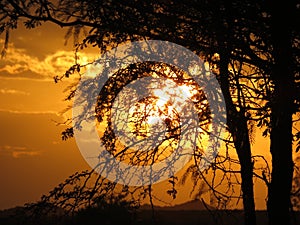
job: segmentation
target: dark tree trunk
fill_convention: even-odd
[[[293,109],[294,85],[293,72],[291,68],[292,63],[291,40],[291,27],[292,21],[291,17],[293,10],[292,1],[283,2],[279,1],[273,1],[270,5],[272,26],[271,31],[271,37],[273,48],[273,56],[274,62],[271,77],[274,83],[274,92],[271,103],[271,123],[270,146],[270,150],[272,157],[272,166],[271,183],[269,184],[267,208],[270,225],[287,225],[291,224],[290,217],[290,209],[291,207],[290,196],[292,185],[293,170],[292,147],[292,121]]]
[[[271,122],[271,127],[272,127],[270,139],[271,142],[270,149],[272,157],[272,166],[271,183],[269,184],[268,197],[268,202],[267,207],[270,225],[282,225],[281,221],[285,221],[284,225],[290,224],[290,195],[292,184],[293,169],[292,150],[292,114],[289,110],[290,104],[289,96],[284,96],[290,86],[287,82],[283,82],[275,88],[274,103],[272,107]]]
[[[230,133],[232,134],[235,147],[240,164],[241,174],[241,185],[244,214],[244,225],[256,225],[256,216],[253,183],[253,167],[251,150],[251,146],[249,138],[249,131],[247,123],[247,119],[243,110],[238,111],[232,99],[230,91],[230,83],[228,67],[229,66],[230,54],[233,47],[235,38],[231,35],[234,28],[234,19],[232,16],[232,9],[229,1],[216,1],[215,3],[217,10],[215,15],[216,21],[216,38],[220,56],[220,86],[225,99],[227,114],[227,125]],[[223,6],[225,11],[220,10]]]
[[[249,137],[249,133],[247,123],[247,119],[243,111],[237,111],[230,94],[229,83],[228,69],[229,55],[223,50],[223,54],[221,51],[220,58],[221,56],[220,65],[220,83],[226,104],[227,116],[227,123],[229,130],[232,135],[236,151],[239,159],[241,171],[241,179],[242,177],[241,185],[243,202],[244,212],[244,225],[256,225],[256,217],[254,197],[253,182],[253,167],[251,151],[251,147]]]

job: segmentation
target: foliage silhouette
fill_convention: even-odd
[[[268,187],[269,196],[268,206],[270,225],[274,225],[280,222],[279,216],[285,218],[287,224],[290,224],[290,196],[292,185],[293,166],[292,153],[293,136],[296,140],[300,133],[292,127],[297,124],[297,118],[293,122],[293,117],[299,116],[299,40],[299,26],[296,16],[299,11],[299,3],[292,1],[288,3],[264,1],[234,1],[230,2],[213,0],[208,1],[204,0],[200,1],[193,0],[176,2],[171,0],[153,1],[130,1],[122,2],[110,0],[93,2],[87,1],[74,1],[62,0],[57,2],[45,1],[4,1],[0,3],[1,23],[0,30],[7,33],[3,56],[8,45],[9,31],[16,28],[20,19],[25,19],[26,28],[34,28],[44,22],[49,21],[63,27],[69,27],[66,38],[73,37],[77,52],[89,46],[98,47],[101,53],[128,41],[148,39],[157,39],[170,41],[184,46],[193,51],[207,61],[219,80],[226,102],[228,129],[231,135],[225,143],[227,148],[225,155],[217,157],[210,169],[212,174],[223,172],[224,179],[230,184],[229,193],[219,191],[214,181],[205,179],[205,174],[198,171],[196,166],[191,166],[182,180],[184,182],[191,174],[196,187],[204,181],[211,189],[215,197],[219,202],[228,201],[234,192],[232,188],[233,182],[241,183],[242,194],[245,213],[245,224],[255,225],[255,209],[253,193],[253,176],[263,179]],[[272,159],[272,175],[268,174],[269,170],[268,165],[261,169],[256,169],[257,161],[264,162],[263,158],[251,155],[251,140],[255,130],[255,126],[265,129],[262,135],[270,138]],[[76,63],[64,75],[55,77],[56,82],[80,72],[84,66]],[[229,158],[228,150],[233,143],[239,157],[239,161]],[[72,137],[74,131],[70,128],[63,133],[64,138]],[[232,164],[240,164],[242,170],[238,171],[233,169]],[[80,34],[86,34],[83,40],[79,39]],[[70,99],[75,95],[73,90],[68,98]],[[285,38],[280,39],[283,33]],[[281,193],[283,187],[285,191]]]

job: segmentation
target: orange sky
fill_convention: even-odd
[[[0,210],[33,201],[38,200],[41,195],[46,193],[74,172],[90,168],[81,156],[74,139],[66,141],[61,141],[60,134],[64,127],[56,125],[54,121],[64,120],[60,113],[68,105],[63,100],[66,95],[63,90],[71,83],[65,81],[55,84],[52,77],[61,74],[71,65],[73,54],[72,43],[64,44],[64,38],[65,30],[50,24],[32,30],[26,30],[21,27],[11,33],[9,49],[5,58],[0,60],[0,134],[0,175],[1,179],[0,192]],[[187,196],[190,187],[180,187],[178,198],[174,201],[160,190],[165,187],[166,183],[162,183],[154,186],[156,195],[173,204],[189,200]],[[257,209],[265,208],[266,192],[261,182],[257,182],[255,188]],[[254,154],[263,154],[269,159],[270,157],[268,153],[269,147],[265,139],[260,138],[255,141],[253,148]],[[98,57],[94,51],[86,57]],[[3,46],[3,37],[0,36],[0,42]]]

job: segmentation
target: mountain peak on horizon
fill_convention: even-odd
[[[154,209],[159,210],[165,210],[180,211],[184,210],[191,211],[206,210],[208,209],[206,208],[213,209],[213,207],[206,203],[204,203],[200,200],[199,199],[195,199],[179,204],[178,204],[171,206],[154,206]],[[147,204],[141,206],[141,209],[150,210],[151,210],[151,205]]]

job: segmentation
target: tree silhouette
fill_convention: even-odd
[[[227,126],[239,158],[242,182],[241,186],[245,213],[245,224],[256,224],[253,191],[253,175],[261,177],[267,184],[269,193],[268,208],[270,224],[278,224],[280,215],[289,225],[290,199],[293,172],[292,147],[293,130],[292,125],[292,116],[298,111],[299,99],[296,93],[299,78],[297,53],[299,52],[299,31],[297,27],[295,15],[300,6],[296,1],[292,1],[288,4],[277,3],[272,4],[267,1],[235,1],[231,2],[223,1],[177,1],[165,0],[154,2],[132,1],[120,2],[111,0],[91,3],[87,1],[59,1],[55,3],[48,1],[30,1],[26,2],[8,1],[1,2],[1,31],[6,31],[6,44],[9,37],[9,30],[17,28],[18,20],[24,17],[26,28],[33,28],[44,22],[49,21],[63,27],[70,27],[66,37],[73,35],[76,44],[76,52],[90,45],[99,48],[101,53],[126,41],[132,41],[146,39],[157,39],[170,41],[186,47],[202,57],[210,64],[211,68],[217,76],[226,102],[227,118]],[[272,160],[272,174],[270,183],[265,171],[260,175],[253,172],[255,158],[251,154],[251,130],[254,124],[265,129],[264,136],[270,135]],[[75,64],[62,76],[56,76],[55,81],[60,80],[81,69],[83,65]],[[112,134],[111,129],[107,129],[104,138],[109,145],[107,147],[114,151],[114,142],[109,143]],[[191,166],[188,172],[199,178],[203,176]],[[69,128],[62,136],[66,138],[73,136],[73,128]],[[78,38],[80,33],[88,29],[88,35],[80,42]],[[213,168],[223,169],[217,158]],[[278,8],[284,10],[288,16],[283,18]],[[170,124],[167,129],[179,128]],[[99,106],[103,105],[105,99],[100,100]],[[70,92],[70,98],[74,97],[74,92]],[[280,39],[283,33],[285,38]],[[113,87],[114,92],[119,91]]]
[[[285,4],[277,4],[279,3],[270,4],[271,26],[270,35],[271,33],[272,52],[274,63],[271,73],[271,78],[274,83],[274,89],[271,104],[271,132],[270,136],[271,144],[270,150],[272,155],[272,179],[269,188],[268,211],[270,220],[269,224],[279,224],[278,220],[283,219],[288,225],[290,222],[290,207],[291,209],[290,197],[292,185],[293,169],[292,143],[293,135],[292,131],[293,121],[293,115],[297,106],[294,103],[297,98],[296,79],[293,69],[293,51],[292,53],[293,34],[295,31],[294,23],[296,12],[296,1]],[[281,16],[283,12],[289,12],[289,16],[282,18]],[[284,23],[286,26],[279,26]],[[285,183],[281,187],[280,184]],[[280,5],[280,11],[278,8]],[[280,34],[280,38],[277,36]]]
[[[42,197],[39,201],[32,203],[28,203],[24,209],[16,214],[17,223],[28,224],[83,224],[116,223],[133,224],[135,220],[136,210],[139,206],[141,199],[145,198],[147,191],[142,191],[141,188],[131,189],[127,186],[120,186],[103,178],[92,170],[88,171],[83,171],[72,175],[59,185],[47,194]]]

